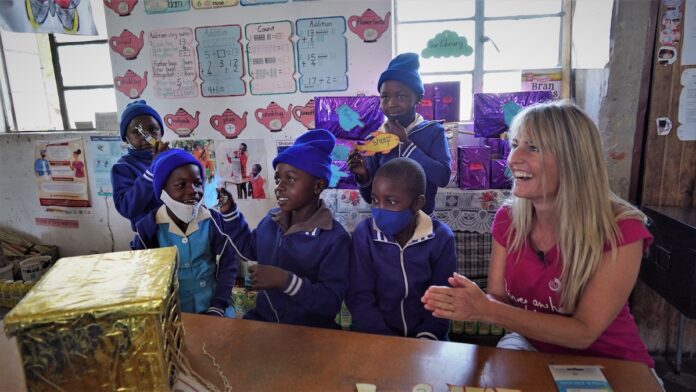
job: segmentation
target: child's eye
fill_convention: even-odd
[[[518,144],[516,143],[511,143],[511,147],[512,149],[516,149],[518,146]]]
[[[529,148],[530,151],[535,152],[537,152],[541,150],[537,147],[539,146],[534,145],[530,145]]]
[[[383,101],[385,101],[389,99],[389,97],[387,96],[382,96],[379,98]]]
[[[293,183],[295,182],[295,178],[293,177],[288,177],[287,180],[289,183]]]
[[[407,96],[403,94],[399,94],[397,97],[397,100],[400,101],[405,101],[407,97]]]
[[[277,186],[280,182],[280,179],[278,177],[274,177],[274,181]]]

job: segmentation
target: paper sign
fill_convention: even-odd
[[[95,187],[99,196],[112,196],[111,169],[118,159],[127,152],[126,144],[117,136],[91,136],[92,163],[91,164]]]
[[[683,21],[683,39],[682,58],[681,65],[696,65],[696,0],[687,0],[685,4],[685,9]]]
[[[439,33],[427,42],[427,47],[421,51],[421,56],[425,58],[429,58],[433,57],[437,58],[446,57],[446,58],[453,57],[470,56],[473,52],[473,48],[467,43],[467,37],[459,36],[458,33],[450,30],[446,30]]]
[[[681,77],[682,90],[680,94],[678,112],[678,120],[680,125],[677,129],[677,135],[680,140],[685,141],[691,141],[696,140],[696,68],[691,68],[683,70]]]
[[[378,153],[386,154],[398,146],[400,141],[399,137],[393,134],[378,131],[371,134],[372,138],[367,141],[362,145],[356,146],[357,150],[362,152],[368,156]]]
[[[52,218],[42,218],[36,217],[35,220],[36,224],[40,226],[56,227],[61,228],[71,228],[75,229],[79,228],[79,221],[77,220],[58,219]]]
[[[604,391],[612,391],[607,381],[603,375],[599,366],[556,365],[549,365],[552,376],[560,392],[566,392],[582,390],[585,391],[593,390]]]
[[[50,141],[35,141],[34,164],[35,179],[38,187],[40,206],[85,207],[91,207],[88,189],[88,181],[84,155],[84,144],[82,139],[72,139],[74,140]]]
[[[190,0],[143,0],[145,5],[145,9],[146,13],[151,14],[167,13],[184,11],[188,11],[191,7]]]
[[[235,6],[239,4],[238,0],[193,0],[193,7],[196,9],[200,9],[215,8]]]
[[[307,92],[342,91],[348,89],[347,66],[347,42],[344,36],[346,29],[345,19],[341,17],[301,19],[296,21],[298,64],[299,71],[302,76],[299,78],[300,91]]]
[[[152,69],[156,96],[163,98],[185,98],[198,96],[197,84],[195,80],[198,72],[196,65],[196,52],[193,46],[193,30],[189,28],[176,28],[172,29],[153,30],[149,34],[149,39],[151,50]]]
[[[290,21],[281,21],[265,23],[249,24],[245,26],[245,34],[248,41],[247,49],[249,69],[249,73],[252,79],[250,83],[251,94],[257,95],[272,94],[293,93],[297,90],[294,77],[295,69],[293,44],[291,40],[292,30],[292,25]]]
[[[560,97],[562,84],[562,74],[561,70],[541,70],[537,71],[527,70],[522,72],[522,91],[552,91],[552,99],[557,99]]]
[[[229,26],[213,26],[196,28],[195,35],[198,42],[198,58],[200,77],[203,81],[201,85],[201,94],[205,97],[234,96],[245,95],[247,87],[242,79],[244,75],[244,68],[241,39],[241,28],[238,24]]]

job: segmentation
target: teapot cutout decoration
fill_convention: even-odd
[[[130,14],[138,0],[103,0],[105,6],[111,9],[115,12],[120,16],[126,16]]]
[[[116,89],[131,99],[139,98],[146,86],[147,86],[147,71],[144,72],[144,76],[142,78],[130,69],[122,76],[117,76],[114,78],[114,82]]]
[[[109,40],[109,45],[111,49],[118,53],[127,60],[135,59],[144,45],[144,31],[141,30],[139,36],[135,35],[128,30],[124,29],[122,33],[118,36],[112,36]]]
[[[200,112],[196,110],[195,117],[190,115],[187,111],[180,107],[175,114],[168,114],[164,116],[164,123],[180,137],[188,137],[199,124],[199,116]]]
[[[348,20],[348,26],[351,31],[357,35],[367,43],[376,42],[379,37],[388,29],[391,12],[387,12],[383,19],[372,10],[368,8],[361,16],[352,15]]]
[[[292,104],[289,104],[287,110],[283,109],[281,106],[274,102],[272,102],[265,108],[258,108],[255,112],[256,120],[272,132],[277,132],[282,131],[282,127],[286,125],[291,118]]]
[[[296,106],[292,109],[292,113],[295,120],[303,124],[306,128],[310,130],[315,128],[315,111],[314,100],[310,99],[305,106]]]
[[[247,118],[248,112],[245,111],[240,118],[235,112],[228,108],[220,115],[214,115],[210,117],[210,123],[212,127],[226,138],[231,139],[237,138],[240,133],[244,130],[247,124]]]

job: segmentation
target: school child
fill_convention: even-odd
[[[143,100],[138,100],[128,104],[121,115],[120,124],[120,138],[129,145],[127,155],[122,156],[112,168],[111,177],[114,203],[117,211],[124,217],[130,220],[131,226],[134,231],[136,222],[150,211],[162,205],[158,198],[152,191],[152,162],[155,155],[168,149],[168,143],[159,142],[164,129],[160,115]]]
[[[435,197],[438,187],[445,187],[450,180],[451,168],[451,158],[443,124],[438,121],[427,121],[419,114],[415,112],[415,107],[424,94],[424,88],[419,73],[419,62],[418,55],[414,53],[404,53],[392,59],[387,68],[381,75],[378,81],[378,89],[381,99],[381,108],[387,119],[384,130],[400,137],[400,146],[385,154],[379,153],[369,157],[363,157],[356,150],[351,153],[348,161],[349,169],[354,175],[360,187],[360,193],[367,202],[371,202],[372,181],[377,170],[389,160],[399,157],[408,157],[418,162],[423,168],[426,174],[425,202],[422,210],[431,215],[435,205]]]
[[[456,271],[456,253],[453,233],[448,226],[420,211],[424,203],[425,173],[418,163],[408,158],[395,158],[386,163],[377,170],[372,181],[372,218],[359,223],[353,234],[353,255],[350,274],[350,282],[346,302],[352,316],[352,328],[356,331],[380,334],[441,340],[448,340],[449,320],[434,317],[421,303],[421,297],[430,285],[447,285],[447,279]]]
[[[178,250],[179,260],[178,268],[179,298],[182,312],[204,313],[221,317],[234,317],[234,308],[230,306],[232,289],[237,271],[234,247],[230,245],[230,240],[222,230],[222,214],[202,206],[203,192],[203,168],[198,160],[186,151],[179,149],[170,149],[160,154],[154,162],[153,189],[155,196],[165,204],[150,212],[136,223],[135,249],[141,249],[176,246]]]
[[[223,216],[232,238],[246,258],[258,263],[249,266],[252,288],[260,291],[257,296],[256,307],[243,315],[247,319],[318,327],[337,328],[335,317],[339,311],[347,288],[350,254],[350,237],[343,227],[334,219],[331,212],[320,198],[320,194],[326,187],[331,177],[331,153],[335,144],[335,137],[326,130],[320,129],[306,132],[298,138],[292,146],[279,154],[272,162],[275,173],[275,195],[278,201],[278,208],[272,209],[252,233],[240,212],[234,206],[233,211]]]
[[[261,165],[257,163],[252,166],[251,175],[249,179],[251,188],[252,198],[255,199],[265,199],[266,197],[264,187],[264,178],[260,174],[262,169]]]

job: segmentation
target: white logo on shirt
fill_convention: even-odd
[[[561,284],[560,280],[557,278],[555,278],[550,281],[549,282],[549,287],[553,292],[557,292],[560,290]]]

